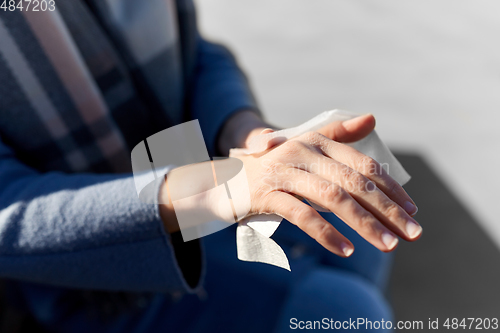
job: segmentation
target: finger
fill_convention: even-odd
[[[307,172],[303,170],[296,169],[293,176],[295,182],[283,182],[283,190],[302,196],[328,209],[334,213],[365,239],[380,250],[385,252],[393,250],[399,242],[396,235],[392,232],[376,218],[373,214],[363,207],[341,186],[318,175]]]
[[[412,217],[417,213],[418,209],[415,203],[402,187],[389,175],[379,163],[372,158],[361,153],[355,149],[346,145],[340,144],[325,137],[316,138],[317,146],[325,155],[348,166],[352,169],[355,170],[374,182],[380,190],[382,190],[388,197],[399,205]]]
[[[317,131],[319,133],[323,135],[332,140],[339,142],[354,142],[359,140],[365,137],[372,132],[375,126],[375,119],[373,115],[369,114],[361,116],[345,121],[340,121],[334,122],[323,127]]]
[[[267,142],[266,150],[270,149],[286,141],[286,139],[281,137],[277,137],[272,139]],[[258,134],[261,135],[267,134],[275,132],[275,130],[271,128],[265,128]]]
[[[329,251],[343,257],[348,257],[353,253],[354,247],[351,242],[340,233],[328,222],[322,218],[316,210],[295,198],[290,194],[279,191],[275,191],[270,193],[266,199],[270,212],[277,214],[281,216],[297,226]]]
[[[305,159],[314,162],[306,165],[306,170],[336,184],[338,184],[354,199],[362,206],[376,217],[382,223],[398,235],[406,240],[411,241],[418,239],[421,235],[422,229],[418,223],[396,202],[387,196],[383,191],[378,188],[378,183],[366,177],[362,174],[335,160],[313,152],[314,151],[305,151],[303,155]]]

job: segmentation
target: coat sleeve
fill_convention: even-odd
[[[197,56],[195,72],[191,88],[191,119],[198,119],[201,127],[208,150],[211,155],[217,155],[217,137],[225,121],[233,114],[241,110],[252,110],[259,113],[258,107],[249,85],[247,78],[239,67],[234,57],[228,49],[223,46],[209,42],[198,36],[197,49]]]
[[[194,285],[186,282],[176,258],[172,237],[164,231],[157,205],[139,202],[132,175],[65,174],[56,172],[40,173],[17,160],[12,149],[0,141],[0,277],[67,287],[112,290],[164,292],[178,291],[193,292],[199,287],[205,269],[200,269],[200,277]]]

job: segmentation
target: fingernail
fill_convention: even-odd
[[[351,256],[354,251],[354,250],[351,246],[344,242],[341,245],[342,250],[345,256],[347,257]]]
[[[404,205],[404,208],[407,213],[412,216],[414,216],[418,211],[418,207],[415,206],[412,202],[408,201],[406,201]]]
[[[384,232],[382,235],[382,241],[386,247],[390,250],[394,248],[398,243],[398,238],[387,232]]]
[[[410,238],[415,238],[420,235],[422,231],[422,227],[413,221],[409,220],[408,219],[406,226],[406,231]]]
[[[260,132],[260,135],[265,134],[271,133],[275,131],[271,128],[266,128]]]

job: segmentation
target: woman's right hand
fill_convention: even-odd
[[[408,241],[413,241],[419,238],[422,230],[420,226],[409,214],[416,214],[416,207],[412,200],[400,185],[373,159],[344,144],[332,140],[316,132],[310,132],[287,141],[260,154],[239,157],[243,162],[248,179],[251,198],[251,207],[248,215],[261,214],[277,214],[296,225],[330,251],[340,256],[349,256],[354,250],[352,243],[340,233],[313,208],[300,199],[305,198],[329,210],[334,213],[369,242],[382,251],[386,252],[394,250],[398,243],[398,236]]]
[[[302,201],[304,197],[334,213],[369,242],[382,251],[387,252],[396,248],[399,237],[412,242],[419,238],[422,230],[418,223],[410,216],[415,214],[417,209],[413,201],[404,190],[375,160],[340,142],[347,142],[359,140],[370,133],[375,125],[375,119],[370,114],[347,121],[329,124],[317,132],[310,132],[270,148],[262,153],[238,157],[243,162],[250,192],[250,207],[245,207],[244,211],[248,211],[247,216],[259,214],[277,214],[296,225],[330,251],[340,256],[349,256],[354,250],[352,243],[340,233],[313,208]],[[214,170],[228,166],[227,162],[215,161],[191,165],[172,170],[168,175],[167,184],[160,190],[160,202],[169,203],[160,206],[160,214],[168,231],[173,232],[180,230],[168,191],[186,189],[191,193],[201,193],[186,200],[176,208],[196,212],[197,219],[193,223],[203,223],[204,217],[208,222],[212,217],[234,223],[233,213],[220,214],[227,209],[221,206],[222,200],[210,191],[215,186],[210,163],[214,163]]]

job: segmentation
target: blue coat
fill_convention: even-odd
[[[190,119],[198,119],[209,151],[215,156],[217,135],[227,118],[241,109],[257,109],[246,79],[227,48],[203,40],[197,31],[194,7],[190,0],[177,0],[161,14],[175,43],[149,57],[142,57],[143,45],[138,49],[119,21],[105,1],[68,0],[56,3],[62,24],[58,27],[66,34],[85,73],[89,73],[91,83],[105,104],[103,113],[93,119],[84,115],[87,111],[68,81],[54,57],[62,56],[62,50],[51,51],[35,27],[36,22],[20,12],[0,13],[0,168],[0,277],[14,282],[9,286],[18,290],[17,296],[43,320],[52,321],[59,310],[57,300],[77,290],[90,290],[163,293],[196,292],[203,281],[203,259],[196,259],[199,277],[189,286],[176,259],[171,237],[163,228],[157,205],[142,204],[137,198],[128,155],[135,144],[157,131]],[[105,144],[114,138],[123,144],[110,153]],[[133,6],[132,1],[123,0],[124,7]],[[149,4],[141,1],[143,8]]]

